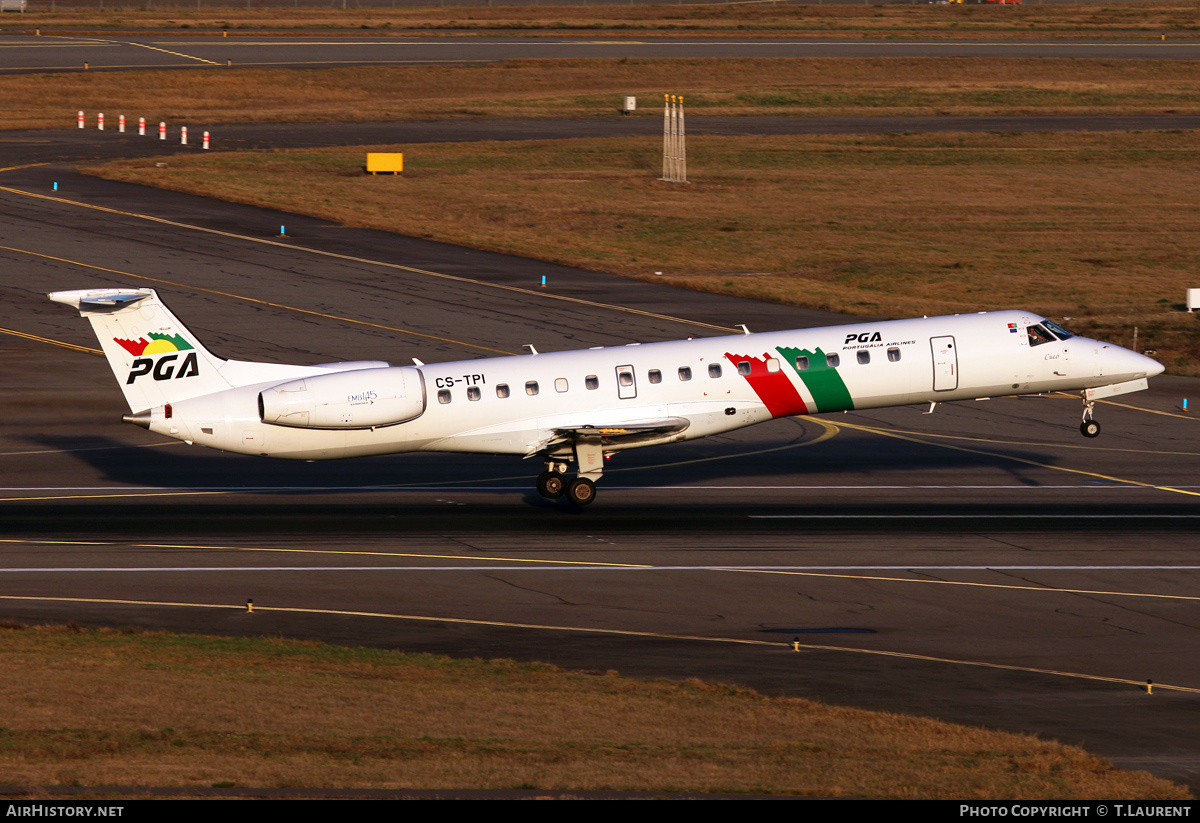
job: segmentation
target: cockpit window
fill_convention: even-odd
[[[1074,335],[1060,326],[1050,321],[1046,320],[1041,324],[1048,329],[1060,340],[1064,341],[1073,337]]]
[[[1055,339],[1047,329],[1040,324],[1027,327],[1028,344],[1032,347],[1051,342]]]

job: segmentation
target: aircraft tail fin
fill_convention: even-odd
[[[166,404],[230,388],[231,384],[222,374],[223,359],[211,354],[161,301],[153,289],[124,289],[109,288],[54,292],[47,295],[51,300],[77,308],[90,322],[132,412],[138,412]]]

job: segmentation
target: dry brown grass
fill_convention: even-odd
[[[200,126],[224,122],[363,121],[491,116],[531,118],[617,116],[622,94],[639,95],[643,116],[654,117],[663,91],[685,95],[690,113],[714,115],[931,115],[1200,112],[1200,65],[1195,61],[1104,61],[943,58],[795,59],[567,60],[517,60],[485,65],[366,67],[307,71],[212,68],[190,71],[43,74],[0,77],[6,115],[0,128],[73,127],[76,111],[119,113]]]
[[[658,183],[659,143],[643,139],[432,145],[409,148],[403,177],[365,177],[363,148],[173,157],[165,170],[150,160],[125,161],[97,171],[104,176],[275,207],[343,222],[640,277],[663,271],[671,283],[856,314],[903,316],[1021,307],[1068,320],[1067,326],[1128,345],[1137,324],[1140,346],[1154,348],[1174,372],[1188,373],[1200,359],[1200,328],[1179,306],[1200,265],[1200,147],[1193,132],[1139,134],[893,135],[850,137],[697,137],[689,140],[690,186]]]
[[[643,32],[657,36],[725,35],[731,32],[761,36],[816,36],[852,33],[899,36],[938,33],[944,37],[1011,36],[1134,33],[1156,36],[1160,32],[1194,31],[1200,23],[1197,2],[1001,6],[860,5],[788,5],[758,4],[562,6],[461,7],[330,9],[247,9],[230,2],[227,8],[147,8],[144,2],[109,0],[103,13],[92,0],[56,0],[57,11],[0,18],[0,26],[25,29],[86,28],[107,31],[185,28],[195,33],[228,30],[369,30],[373,33],[464,31],[554,35]]]
[[[460,661],[367,649],[344,649],[309,643],[10,627],[0,630],[0,691],[6,710],[0,737],[0,766],[9,784],[177,786],[443,788],[455,787],[754,792],[867,797],[1182,799],[1187,790],[1143,773],[1125,773],[1078,749],[1027,737],[786,699],[768,699],[747,690],[699,683],[639,682],[503,661]]]

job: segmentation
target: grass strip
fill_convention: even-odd
[[[625,94],[639,97],[639,117],[660,118],[663,93],[684,94],[689,113],[730,116],[780,116],[1082,114],[1200,113],[1200,63],[1190,61],[975,58],[810,58],[698,59],[529,59],[480,64],[385,66],[303,70],[208,66],[171,71],[45,73],[0,76],[5,113],[0,129],[73,128],[77,110],[86,111],[91,128],[97,111],[166,122],[201,128],[224,122],[331,122],[478,117],[617,117]],[[47,61],[74,59],[51,49]]]
[[[595,789],[777,793],[851,797],[1067,799],[1182,799],[1187,790],[1147,774],[1124,772],[1079,749],[1035,738],[945,724],[925,719],[830,707],[804,700],[767,698],[748,689],[699,682],[631,681],[614,674],[568,672],[545,664],[468,660],[272,639],[223,638],[66,627],[27,627],[11,622],[0,630],[0,689],[6,708],[0,739],[0,765],[9,784],[168,786]]]

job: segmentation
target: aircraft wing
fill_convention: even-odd
[[[664,440],[687,429],[691,422],[685,418],[676,417],[630,423],[619,423],[608,425],[591,425],[558,427],[552,428],[553,436],[541,442],[529,452],[527,456],[550,451],[560,447],[580,443],[602,446],[625,446]]]

